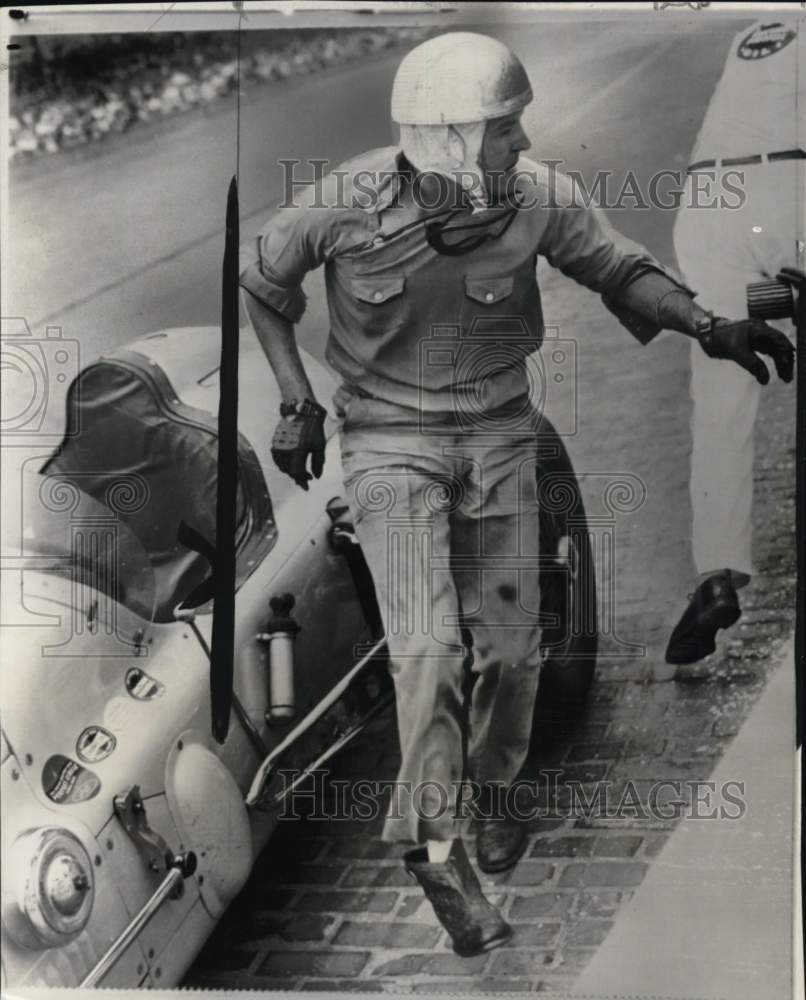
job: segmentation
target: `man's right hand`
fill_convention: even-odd
[[[308,491],[308,482],[313,478],[320,478],[323,470],[326,444],[324,429],[326,410],[314,401],[306,398],[300,405],[281,406],[282,417],[274,433],[271,450],[273,459],[278,468],[292,478],[304,490]],[[306,469],[309,455],[311,459],[311,473]]]
[[[779,378],[786,382],[791,382],[793,377],[795,349],[785,334],[759,319],[733,321],[722,318],[715,318],[710,333],[701,336],[700,342],[708,357],[733,360],[751,374],[764,386],[769,382],[769,372],[759,354],[767,355],[773,360]]]

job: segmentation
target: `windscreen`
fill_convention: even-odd
[[[25,507],[17,544],[27,568],[69,579],[77,585],[88,586],[106,595],[147,621],[153,621],[156,601],[155,576],[147,554],[138,538],[110,507],[98,501],[61,475],[42,475],[30,473],[23,477]],[[132,499],[137,485],[123,476],[110,483],[110,490]]]

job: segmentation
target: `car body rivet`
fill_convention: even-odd
[[[177,749],[181,751],[183,749],[184,745],[183,741],[179,740],[177,743]]]
[[[154,948],[150,948],[148,951],[147,956],[150,959],[154,958],[155,952]]]
[[[110,851],[114,849],[114,844],[112,840],[111,839],[107,839],[106,844],[106,848]]]
[[[33,764],[34,760],[33,755],[29,753],[25,753],[25,763],[29,766]]]
[[[16,769],[12,769],[11,774],[12,780],[16,781],[20,777],[19,773]]]
[[[102,863],[102,859],[100,855],[95,855],[94,860],[96,867],[99,867]]]

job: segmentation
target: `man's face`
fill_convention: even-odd
[[[504,174],[513,169],[517,162],[520,153],[529,149],[531,144],[521,125],[522,111],[488,121],[483,138],[480,160],[482,168],[486,176]]]

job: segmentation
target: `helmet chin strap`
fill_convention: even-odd
[[[472,203],[474,211],[483,210],[489,204],[484,174],[480,161],[482,145],[486,127],[486,120],[465,124],[415,125],[401,124],[401,147],[408,160],[421,173],[438,173],[460,186]]]

